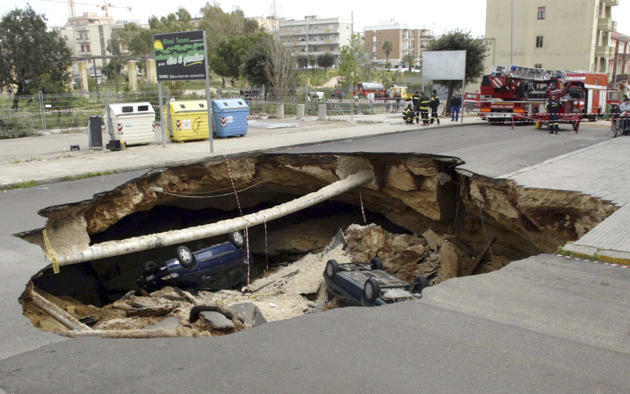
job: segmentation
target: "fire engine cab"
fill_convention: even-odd
[[[514,65],[500,66],[494,65],[490,74],[483,77],[481,87],[481,103],[479,116],[491,123],[502,123],[506,121],[512,121],[515,116],[523,123],[532,123],[536,115],[544,111],[550,92],[570,88],[571,94],[564,99],[573,102],[567,104],[571,109],[571,119],[574,113],[579,113],[581,117],[594,120],[605,111],[606,106],[607,78],[606,74],[579,72],[566,72],[555,70],[547,70]]]

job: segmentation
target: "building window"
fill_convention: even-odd
[[[542,69],[542,64],[535,64],[534,67],[538,69]]]
[[[543,46],[543,36],[537,36],[536,39],[536,48],[542,48]]]
[[[545,19],[545,15],[546,7],[538,7],[537,19],[539,20],[543,20]]]

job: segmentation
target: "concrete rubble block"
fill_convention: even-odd
[[[148,326],[144,327],[144,329],[159,329],[161,328],[169,330],[176,330],[179,325],[179,321],[180,320],[175,317],[168,317],[158,322],[158,323]]]
[[[425,240],[426,240],[428,245],[431,250],[437,250],[441,244],[442,240],[442,236],[441,238],[437,233],[430,229],[426,231],[422,235]]]
[[[413,175],[408,172],[407,168],[403,165],[393,165],[388,167],[388,170],[385,182],[387,186],[403,191],[412,191],[418,189]]]
[[[234,323],[230,320],[224,315],[218,312],[210,311],[201,311],[200,315],[211,327],[217,330],[225,330],[234,329],[235,327]]]
[[[345,233],[345,237],[348,244],[348,251],[352,256],[353,261],[359,263],[369,263],[373,257],[378,256],[379,250],[385,245],[386,233],[379,225],[371,224],[367,226],[352,225],[347,228]]]
[[[253,327],[266,323],[267,321],[263,316],[261,312],[257,306],[250,302],[242,303],[231,305],[228,309],[242,320],[246,326]]]

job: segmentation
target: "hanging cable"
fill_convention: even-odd
[[[360,203],[361,211],[364,225],[365,224],[367,223],[365,212],[364,205],[362,197],[362,195],[361,191],[359,191]]]
[[[249,242],[248,227],[247,220],[245,219],[238,195],[238,191],[236,189],[232,175],[231,169],[229,163],[227,156],[224,155],[226,165],[233,191],[241,217],[245,223],[245,236],[246,254],[247,276],[246,284],[248,293],[250,290],[250,253]]]

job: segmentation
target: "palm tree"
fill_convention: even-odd
[[[393,45],[391,41],[387,40],[382,45],[382,50],[385,52],[386,56],[386,63],[385,63],[388,70],[389,72],[389,65],[388,67],[389,61],[389,56],[391,53],[393,49]]]
[[[412,67],[413,67],[415,63],[415,59],[412,53],[409,53],[402,58],[403,62],[407,64],[410,72],[411,70],[412,72]]]

